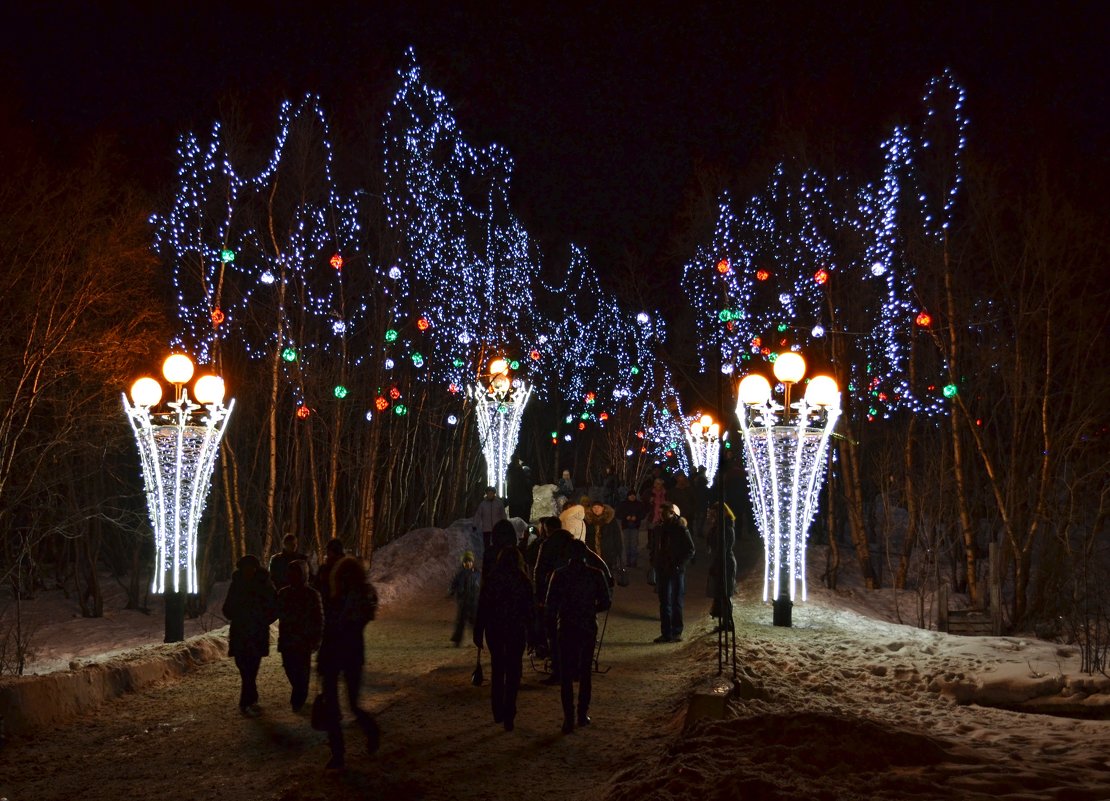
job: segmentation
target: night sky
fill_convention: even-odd
[[[972,149],[1021,184],[1023,174],[1047,165],[1078,197],[1095,200],[1106,176],[1107,21],[1098,4],[942,3],[824,4],[740,3],[715,5],[602,3],[571,8],[563,4],[450,4],[454,10],[433,12],[417,3],[301,3],[296,11],[276,11],[267,3],[30,3],[3,11],[2,122],[30,134],[52,154],[66,159],[97,133],[112,136],[138,181],[157,197],[171,188],[176,136],[238,109],[251,121],[256,142],[270,140],[279,102],[311,90],[322,95],[342,149],[372,157],[380,139],[380,123],[407,46],[413,46],[430,83],[446,92],[470,142],[504,144],[517,160],[514,204],[529,228],[555,256],[572,241],[589,246],[602,273],[618,262],[651,272],[678,271],[686,216],[701,187],[728,184],[742,193],[757,190],[776,160],[790,153],[850,169],[866,163],[892,124],[915,115],[925,81],[949,65],[968,89]]]

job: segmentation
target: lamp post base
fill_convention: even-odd
[[[773,601],[773,625],[777,627],[792,627],[792,609],[793,603],[788,596],[783,595]]]
[[[185,638],[185,616],[186,596],[185,592],[173,592],[167,591],[164,595],[165,621],[165,643],[183,642]]]

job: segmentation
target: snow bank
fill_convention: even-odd
[[[136,649],[125,655],[75,669],[55,672],[48,675],[0,678],[0,715],[8,732],[20,734],[61,723],[75,716],[92,710],[104,702],[166,680],[183,676],[200,665],[223,658],[227,652],[226,627],[217,632],[195,637],[180,643],[153,645]]]
[[[462,519],[451,524],[447,529],[433,528],[415,529],[375,551],[373,555],[370,578],[378,592],[380,602],[384,607],[415,600],[430,591],[437,597],[447,593],[452,577],[460,565],[463,552],[470,549],[480,556],[481,536],[469,519]]]

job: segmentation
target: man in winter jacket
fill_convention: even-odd
[[[685,521],[680,516],[680,510],[672,504],[663,507],[662,522],[659,530],[658,539],[653,555],[653,566],[656,572],[660,610],[661,634],[653,642],[664,643],[681,641],[684,626],[683,611],[685,588],[685,567],[694,554],[694,544]]]
[[[557,639],[561,666],[561,699],[564,716],[562,730],[565,735],[574,732],[575,725],[584,726],[591,722],[588,712],[592,697],[592,680],[594,649],[597,635],[597,613],[607,610],[611,604],[610,589],[602,572],[588,563],[588,550],[584,543],[575,540],[571,545],[568,562],[554,571],[547,595],[545,608],[547,617],[557,628]],[[576,679],[580,683],[576,711],[573,683]]]
[[[295,561],[302,561],[307,568],[308,564],[308,556],[298,551],[298,537],[291,533],[284,536],[282,542],[282,551],[272,556],[269,562],[269,570],[271,581],[275,584],[275,589],[279,591],[290,583],[287,577],[288,566]]]
[[[492,534],[494,526],[499,520],[507,520],[504,502],[496,494],[496,488],[490,486],[486,488],[484,497],[473,514],[474,525],[483,533],[483,541],[484,549],[489,550],[492,545]]]
[[[618,505],[615,510],[615,516],[621,526],[622,544],[622,559],[625,567],[637,567],[639,551],[638,545],[641,523],[646,511],[646,507],[633,489],[627,493],[627,498]]]

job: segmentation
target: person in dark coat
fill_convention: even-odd
[[[708,509],[706,515],[706,534],[711,552],[709,571],[708,595],[713,599],[711,615],[718,619],[718,631],[723,626],[730,629],[733,625],[730,600],[735,588],[737,564],[734,551],[735,537],[735,519],[729,506],[724,504],[724,530],[722,539],[718,503],[713,503]]]
[[[694,554],[694,545],[685,521],[680,516],[680,510],[672,504],[664,507],[655,550],[653,554],[653,566],[656,572],[660,611],[661,635],[653,642],[664,643],[681,641],[684,627],[683,612],[685,589],[685,567]]]
[[[696,541],[700,539],[706,541],[705,521],[706,511],[711,500],[708,477],[705,465],[697,467],[691,481],[693,507],[690,515],[691,531]]]
[[[297,560],[286,565],[287,584],[277,592],[277,612],[279,621],[278,650],[282,657],[282,665],[291,686],[290,704],[294,712],[299,712],[307,699],[311,674],[311,657],[320,644],[323,626],[323,608],[321,596],[315,589],[307,585],[308,566],[306,562]]]
[[[325,601],[331,593],[330,572],[336,563],[345,557],[345,548],[342,541],[336,537],[326,543],[323,565],[321,564],[313,583],[315,587]]]
[[[332,754],[326,769],[340,770],[344,767],[345,747],[339,706],[338,685],[340,674],[345,678],[349,706],[366,737],[368,753],[374,753],[379,747],[379,729],[372,715],[358,705],[364,658],[364,627],[376,616],[377,598],[359,561],[352,557],[343,557],[332,565],[329,577],[330,589],[324,605],[325,618],[323,635],[317,662],[328,712],[328,739]]]
[[[537,569],[541,552],[552,533],[559,529],[559,519],[553,515],[539,519],[536,536],[525,551],[525,567],[533,588],[534,613],[533,618],[531,640],[532,653],[541,660],[549,658],[552,654],[553,643],[549,643],[546,633],[543,611],[544,593],[547,586],[537,582]]]
[[[533,499],[533,482],[530,469],[526,466],[521,458],[518,456],[513,458],[508,467],[506,477],[506,490],[510,515],[529,522],[530,518]]]
[[[271,580],[274,584],[277,591],[288,585],[287,574],[288,566],[295,561],[302,561],[307,568],[308,562],[308,556],[298,551],[298,537],[291,533],[283,536],[281,552],[273,555],[269,562],[269,571]]]
[[[589,548],[602,557],[606,564],[611,575],[619,571],[622,565],[621,553],[622,549],[621,533],[613,507],[607,504],[595,501],[586,505],[584,519],[586,526],[586,542]]]
[[[484,642],[490,653],[491,667],[491,705],[494,723],[503,723],[505,731],[513,731],[517,707],[516,703],[522,674],[522,660],[527,644],[530,621],[532,617],[532,587],[524,568],[523,558],[517,548],[510,545],[500,547],[493,566],[482,578],[473,641],[480,650]]]
[[[621,526],[622,544],[622,555],[624,567],[637,567],[639,553],[638,549],[639,533],[642,521],[646,511],[646,506],[639,498],[634,490],[630,490],[625,500],[621,501],[615,509],[615,516]]]
[[[517,547],[517,535],[516,530],[512,523],[505,518],[495,523],[490,535],[491,543],[483,552],[482,573],[484,577],[494,566],[499,552],[502,547]]]
[[[592,680],[594,649],[597,636],[597,614],[608,609],[611,604],[610,588],[601,570],[589,564],[587,547],[580,541],[571,540],[567,563],[553,571],[544,611],[557,630],[557,639],[561,665],[561,702],[564,716],[562,730],[565,735],[574,732],[575,725],[584,726],[591,722],[588,712],[592,698]],[[577,680],[579,684],[576,714],[573,682]]]
[[[247,716],[256,717],[261,714],[258,702],[257,676],[262,658],[269,654],[269,626],[276,618],[276,601],[274,588],[267,572],[262,570],[258,556],[247,554],[239,559],[221,612],[230,622],[228,654],[233,657],[241,678],[239,705],[241,713]]]
[[[460,568],[456,573],[452,581],[448,594],[456,599],[456,614],[455,625],[451,640],[456,647],[460,646],[467,623],[474,625],[477,612],[479,589],[480,574],[475,566],[475,560],[473,552],[468,550],[463,553]]]

